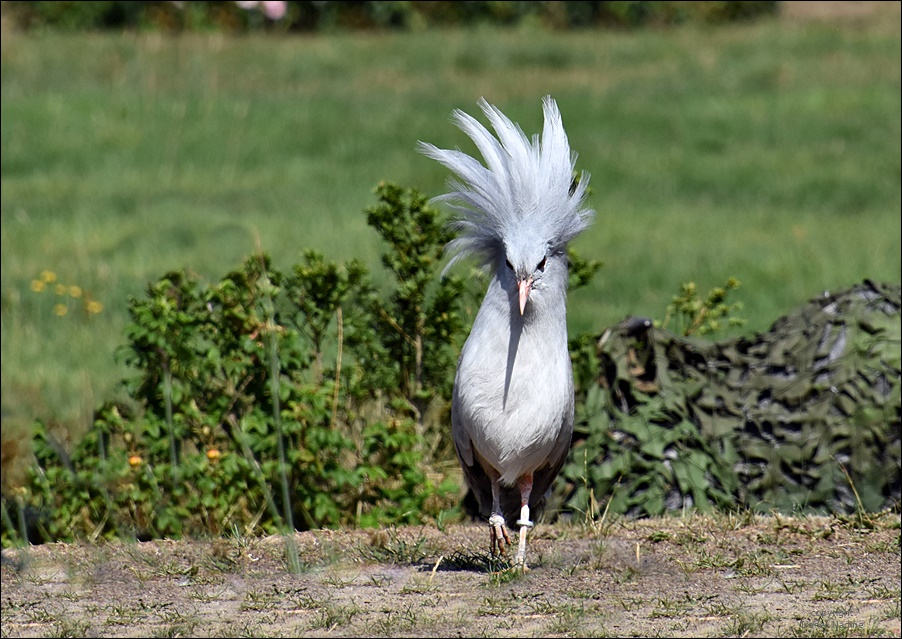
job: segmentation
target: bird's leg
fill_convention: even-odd
[[[527,570],[525,558],[526,548],[526,542],[528,530],[535,525],[530,519],[529,500],[533,483],[533,477],[531,473],[527,473],[518,479],[518,485],[521,495],[521,510],[520,519],[516,522],[519,527],[519,542],[517,554],[515,560],[516,564],[522,566],[523,570]]]
[[[496,546],[500,555],[505,555],[505,547],[511,545],[511,541],[506,528],[505,519],[501,511],[500,502],[500,476],[496,473],[490,473],[492,493],[492,513],[489,519],[491,538],[491,554],[495,556]]]

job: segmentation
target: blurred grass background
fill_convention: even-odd
[[[399,32],[229,36],[221,33],[70,33],[2,28],[2,398],[4,415],[87,426],[95,403],[114,394],[116,382],[128,374],[112,356],[124,339],[127,302],[167,271],[185,266],[210,279],[218,279],[259,246],[282,268],[298,261],[304,248],[316,248],[333,259],[361,258],[379,273],[377,240],[362,213],[380,179],[418,188],[430,196],[442,192],[446,171],[414,151],[416,140],[476,151],[448,121],[453,107],[477,114],[476,100],[484,95],[531,134],[541,127],[540,98],[549,93],[557,99],[580,168],[591,173],[597,222],[575,245],[583,256],[605,262],[592,284],[570,296],[570,333],[601,330],[632,313],[660,319],[682,281],[695,281],[703,292],[736,276],[748,331],[765,330],[775,318],[823,290],[842,288],[864,279],[900,281],[900,4],[867,2],[877,7],[860,15],[808,20],[788,15],[731,25],[690,24],[666,29],[551,31],[533,25]]]

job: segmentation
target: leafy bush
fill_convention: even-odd
[[[266,254],[254,255],[213,286],[184,270],[171,271],[149,287],[144,298],[130,300],[130,323],[120,355],[139,375],[125,381],[131,405],[106,403],[97,411],[93,428],[69,455],[42,424],[34,445],[37,462],[25,489],[16,495],[17,513],[36,512],[42,539],[126,535],[144,538],[227,531],[235,527],[250,530],[420,522],[452,506],[447,495],[456,487],[439,473],[428,472],[435,460],[423,442],[422,403],[439,397],[453,374],[455,336],[464,328],[456,302],[463,287],[459,278],[437,279],[438,257],[448,238],[436,213],[415,190],[382,183],[377,190],[380,203],[367,210],[369,223],[388,241],[383,260],[396,278],[385,302],[377,295],[365,268],[356,261],[341,267],[312,250],[287,274],[275,268]],[[4,503],[8,534],[16,536],[23,527],[13,525]]]
[[[742,309],[742,305],[739,301],[728,305],[725,300],[731,291],[739,288],[740,283],[737,279],[730,277],[723,287],[714,287],[703,300],[699,299],[695,282],[688,282],[681,285],[680,294],[673,297],[661,326],[666,329],[671,319],[675,318],[679,328],[678,332],[684,336],[696,334],[703,335],[717,333],[722,327],[722,320],[727,319],[728,326],[742,326],[746,321],[735,316],[730,317],[731,313]]]
[[[425,197],[413,189],[404,190],[393,184],[382,183],[376,189],[381,203],[366,209],[368,223],[375,228],[390,249],[382,253],[382,261],[393,278],[394,287],[385,303],[372,294],[363,302],[372,322],[367,338],[353,341],[360,358],[367,363],[368,375],[364,379],[368,388],[398,389],[420,418],[426,405],[437,393],[447,398],[450,394],[458,348],[452,348],[465,327],[458,300],[465,287],[463,281],[455,275],[438,278],[439,264],[443,248],[453,236],[440,220],[437,210],[427,205]]]

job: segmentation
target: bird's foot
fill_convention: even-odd
[[[490,551],[492,555],[496,554],[497,547],[497,554],[504,556],[506,553],[506,546],[512,545],[505,523],[504,517],[500,515],[492,515],[489,520],[491,535],[491,546]]]

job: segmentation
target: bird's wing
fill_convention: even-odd
[[[456,383],[452,401],[452,436],[457,454],[466,483],[475,495],[479,505],[480,516],[487,517],[491,516],[492,500],[492,483],[479,461],[475,457],[471,437],[460,414],[457,390],[459,387]]]
[[[473,453],[472,442],[468,431],[461,418],[460,412],[460,403],[458,391],[459,385],[455,383],[452,400],[452,436],[458,456],[463,464],[467,466],[473,466],[475,461]]]
[[[534,473],[533,480],[533,488],[530,498],[531,507],[540,503],[545,498],[547,493],[553,482],[560,472],[567,457],[565,448],[565,453],[548,459],[549,464],[541,468]],[[569,436],[566,440],[568,448],[570,443]]]
[[[565,412],[554,448],[548,458],[548,465],[539,470],[534,476],[533,493],[537,499],[544,498],[546,492],[563,467],[569,452],[571,445],[574,418],[573,407],[574,400],[571,393],[570,406]]]

